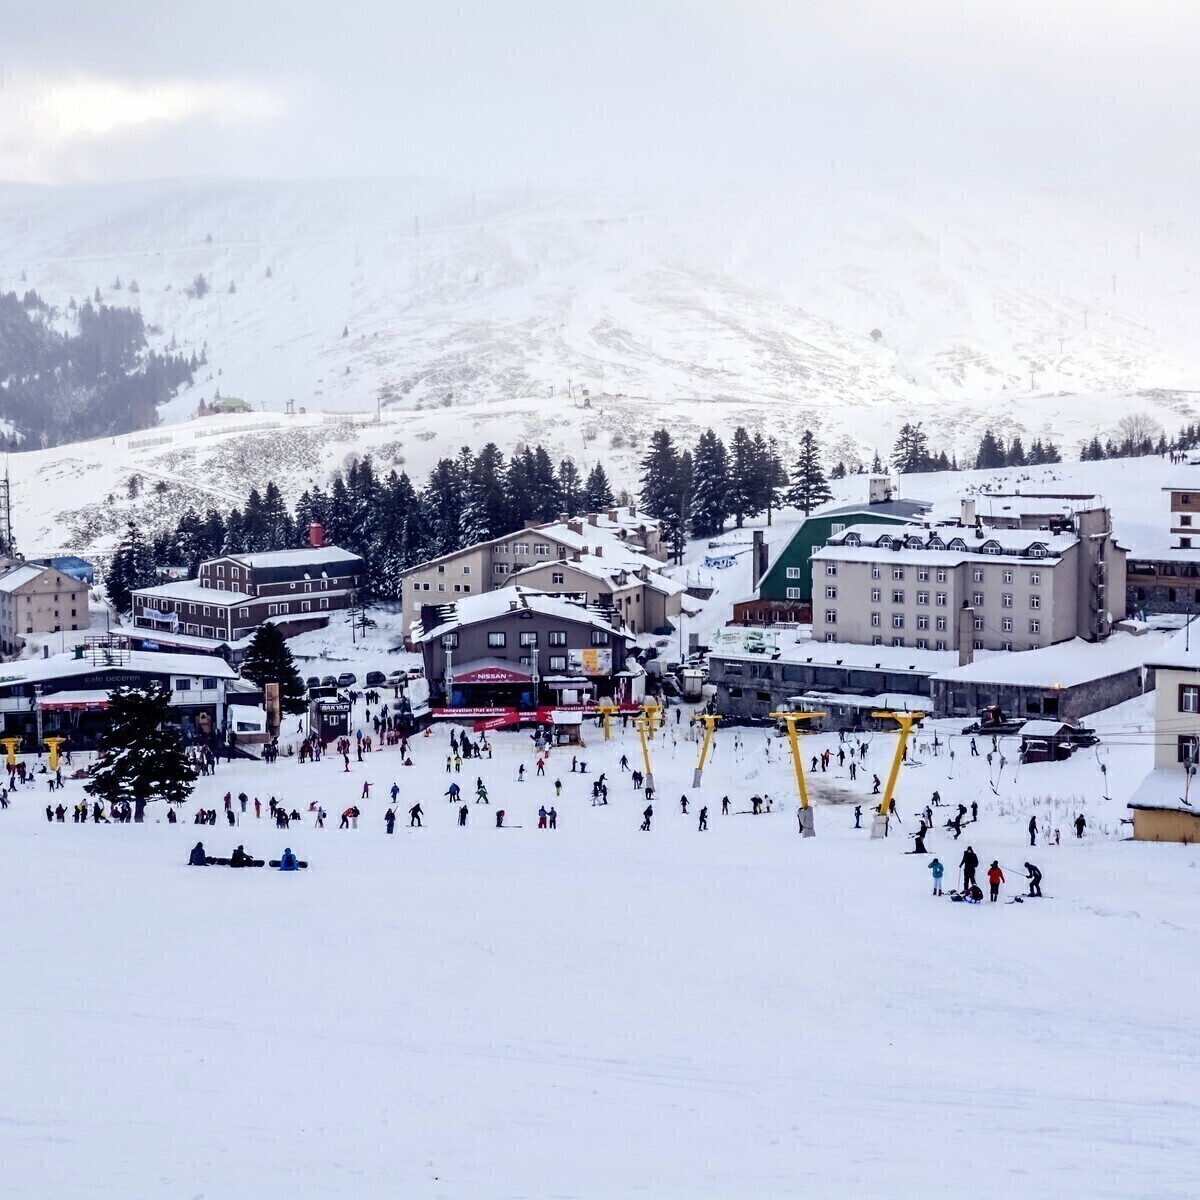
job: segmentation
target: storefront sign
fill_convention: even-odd
[[[590,676],[609,675],[612,670],[612,649],[591,648],[590,649],[570,650],[568,654],[568,666],[571,674]]]

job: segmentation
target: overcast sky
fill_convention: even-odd
[[[341,0],[337,3],[264,0],[0,1],[0,179],[46,182],[164,177],[421,175],[473,182],[687,187],[778,182],[993,182],[1115,191],[1190,186],[1197,176],[1197,5],[1171,0],[960,0],[490,0]]]

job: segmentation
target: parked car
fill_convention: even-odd
[[[385,682],[387,686],[397,687],[405,685],[408,681],[409,675],[407,671],[401,669],[390,672],[386,677]]]
[[[319,687],[321,684],[321,680],[319,676],[309,676],[305,682],[307,688]]]
[[[320,686],[325,687],[332,687],[336,688],[338,685],[338,681],[336,677],[332,675],[325,675],[320,681]]]
[[[369,687],[383,686],[386,682],[386,677],[384,673],[376,670],[368,672],[365,677],[365,685]]]
[[[357,678],[355,674],[350,672],[343,672],[337,678],[337,686],[341,688],[351,687],[357,683]]]

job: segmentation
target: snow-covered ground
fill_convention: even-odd
[[[691,787],[696,747],[673,722],[654,744],[655,816],[651,833],[638,831],[643,804],[616,760],[639,755],[631,730],[606,745],[589,729],[586,777],[570,773],[571,750],[555,750],[542,780],[524,734],[495,734],[495,756],[446,776],[447,730],[415,742],[411,769],[390,749],[356,762],[237,764],[201,782],[178,827],[153,806],[146,826],[46,825],[46,788],[22,792],[0,816],[0,903],[6,934],[0,1139],[5,1195],[24,1197],[130,1197],[703,1197],[754,1196],[1194,1197],[1200,1188],[1200,1045],[1195,1034],[1196,848],[1123,842],[1123,801],[1151,761],[1149,696],[1098,717],[1105,744],[1066,763],[1019,767],[1011,738],[989,766],[950,723],[937,725],[941,754],[916,752],[899,785],[903,827],[884,842],[853,828],[853,811],[889,758],[894,738],[875,735],[857,784],[838,767],[812,778],[818,838],[797,837],[793,780],[783,744],[758,731],[723,732],[701,789]],[[981,805],[959,843],[939,828],[928,844],[953,873],[966,844],[1003,865],[1012,897],[1027,857],[1044,870],[1046,899],[972,907],[933,897],[925,858],[905,855],[915,812],[937,788],[945,802]],[[241,791],[297,806],[305,818],[285,834],[248,813],[237,829],[192,827],[189,813]],[[184,866],[198,833],[211,853],[242,843],[264,858],[289,845],[313,865],[301,875]],[[461,830],[443,793],[455,777],[470,797],[479,774],[492,795]],[[395,780],[402,810],[420,800],[426,827],[384,835],[382,816]],[[359,830],[338,831],[336,813],[359,798],[364,779],[374,783]],[[1029,813],[1062,830],[1062,845],[1027,848]],[[536,829],[536,809],[555,802],[554,778],[563,781],[556,832]],[[606,771],[611,803],[592,807],[589,782]],[[770,814],[747,814],[754,791],[772,796]],[[333,814],[328,829],[314,829],[311,801]],[[1091,823],[1081,843],[1069,826],[1078,809]],[[806,753],[838,745],[833,736],[805,739]],[[697,832],[699,805],[709,805],[709,831]]]

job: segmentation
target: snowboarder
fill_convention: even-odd
[[[385,814],[386,833],[390,835],[394,834],[394,828],[396,817],[394,809],[389,807]]]
[[[461,789],[456,782],[452,782],[449,788],[444,794],[449,797],[451,803],[457,803],[461,793]]]
[[[935,857],[928,865],[932,875],[933,889],[933,895],[938,896],[942,896],[942,881],[945,869],[943,864]]]
[[[881,781],[878,775],[876,773],[873,777],[873,788],[872,795],[876,795],[880,793],[881,787]]]
[[[698,831],[706,831],[708,827],[707,818],[708,810],[706,806],[703,806],[700,811],[699,816],[699,820]]]
[[[653,814],[652,805],[648,805],[643,814],[643,822],[640,828],[643,831],[649,831],[651,827],[651,822]]]
[[[408,810],[410,818],[410,827],[422,827],[422,816],[423,810],[418,802]]]
[[[295,871],[298,869],[296,857],[288,846],[281,856],[279,870],[284,871]]]
[[[525,770],[524,764],[520,764],[518,770],[518,782],[523,782],[524,778]]]
[[[1028,826],[1028,831],[1030,838],[1030,846],[1032,847],[1036,846],[1036,842],[1037,824],[1035,816],[1031,816]]]
[[[990,898],[991,902],[996,902],[1000,886],[1004,881],[1004,876],[997,860],[994,860],[987,873],[990,890]]]
[[[1081,839],[1087,823],[1083,814],[1081,812],[1077,817],[1074,823],[1076,832],[1077,839]]]
[[[505,810],[498,810],[495,815],[495,827],[502,829],[505,815]]]
[[[856,829],[861,829],[861,822],[862,810],[861,805],[856,805],[854,813],[855,822],[854,827]]]
[[[729,807],[730,801],[728,795],[722,797],[722,815],[729,815]]]
[[[964,889],[975,883],[976,879],[975,873],[979,863],[978,857],[971,846],[968,846],[962,857],[959,864],[963,871]]]
[[[207,866],[206,854],[203,843],[198,841],[192,850],[189,857],[189,865],[196,866]]]
[[[459,808],[458,817],[458,823],[460,827],[464,827],[467,823],[467,819],[469,811],[468,805],[464,804]]]
[[[1041,884],[1042,874],[1038,867],[1028,862],[1024,863],[1029,881],[1029,897],[1042,897]]]
[[[688,801],[686,795],[681,795],[680,803],[682,812],[685,816],[688,812]]]

